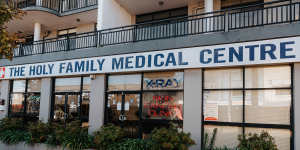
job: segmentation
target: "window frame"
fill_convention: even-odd
[[[58,95],[64,95],[62,96],[71,95],[78,95],[79,97],[79,106],[77,110],[77,112],[79,116],[81,123],[84,122],[82,117],[81,114],[81,108],[83,96],[84,93],[88,93],[90,96],[91,91],[84,91],[83,88],[84,78],[89,78],[89,76],[76,76],[72,77],[57,77],[52,78],[52,87],[51,96],[52,94],[51,102],[50,119],[52,121],[54,121],[54,116],[55,100],[55,96]],[[79,77],[80,79],[80,91],[76,92],[57,92],[55,91],[56,87],[55,85],[56,81],[57,78],[77,78]],[[64,104],[64,106],[65,108],[67,104]],[[88,116],[88,122],[90,121]],[[91,87],[91,84],[90,85]],[[90,103],[89,104],[90,106]]]
[[[248,128],[261,128],[268,129],[266,128],[275,129],[285,129],[290,131],[291,132],[290,143],[290,150],[294,150],[294,87],[294,65],[292,64],[287,64],[283,65],[275,65],[278,66],[289,66],[291,71],[290,78],[291,82],[290,87],[286,87],[264,88],[246,88],[246,84],[245,86],[246,81],[245,72],[246,68],[264,67],[268,65],[262,66],[253,66],[245,67],[247,66],[237,67],[228,67],[228,69],[233,69],[238,68],[242,69],[242,81],[243,85],[242,88],[226,88],[220,89],[216,88],[210,89],[211,88],[206,89],[205,86],[205,73],[206,69],[204,67],[202,70],[202,99],[201,122],[201,147],[204,147],[203,138],[204,140],[204,126],[207,125],[224,126],[231,127],[229,126],[236,127],[241,127],[242,129],[242,134],[245,135],[245,129]],[[245,105],[246,107],[246,91],[256,91],[267,90],[290,90],[291,92],[290,116],[290,123],[289,125],[283,124],[277,124],[257,123],[247,123],[245,118],[246,114],[245,115],[246,110]],[[234,90],[241,91],[242,91],[243,95],[242,114],[242,122],[229,122],[209,121],[205,121],[204,114],[204,95],[205,91],[236,91]]]
[[[141,79],[140,90],[114,91],[108,91],[109,88],[107,87],[109,86],[108,77],[111,75],[117,75],[115,74],[106,74],[105,83],[105,103],[104,124],[108,124],[110,123],[108,119],[107,110],[108,98],[109,94],[120,94],[124,93],[129,94],[138,94],[140,97],[139,110],[139,114],[138,127],[139,131],[138,131],[141,138],[142,133],[144,132],[143,127],[144,124],[148,124],[150,123],[163,125],[167,125],[170,123],[176,123],[182,127],[183,125],[183,120],[176,120],[156,119],[144,119],[142,115],[143,109],[143,93],[152,92],[182,92],[183,98],[184,100],[184,71],[182,70],[167,70],[165,71],[161,71],[149,72],[150,73],[172,72],[182,72],[183,74],[183,88],[181,89],[173,89],[161,90],[157,89],[153,90],[144,90],[144,74],[148,72],[136,73],[124,74],[117,74],[120,75],[128,75],[132,74],[134,75],[138,74],[141,75]]]
[[[17,80],[10,80],[10,84],[9,82],[11,89],[10,87],[8,109],[8,117],[17,118],[33,119],[34,118],[29,116],[31,115],[28,115],[27,108],[27,100],[29,95],[32,94],[37,94],[41,96],[41,91],[39,92],[28,92],[28,90],[29,80],[40,80],[42,79],[19,79],[25,81],[25,91],[23,92],[13,92],[13,85],[14,81],[19,81]],[[18,113],[13,112],[12,111],[12,95],[14,94],[22,94],[24,96],[23,103],[23,114],[19,116],[19,115],[17,114],[22,112],[16,112]],[[39,109],[39,113],[40,115],[40,111]],[[36,118],[37,120],[40,118]],[[40,84],[42,84],[41,81]]]

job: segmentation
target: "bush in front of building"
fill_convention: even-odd
[[[152,147],[154,147],[153,142],[149,140],[139,139],[127,139],[123,140],[121,143],[117,143],[115,144],[110,146],[107,150],[156,150]]]
[[[238,149],[241,150],[279,150],[277,147],[277,146],[274,139],[268,132],[263,131],[259,134],[253,133],[255,134],[250,133],[244,136],[243,135],[239,135],[238,139],[239,141]]]
[[[16,144],[23,141],[27,141],[29,136],[30,136],[26,129],[25,128],[23,124],[24,123],[22,119],[12,118],[5,118],[0,121],[0,141],[1,141],[6,144]]]
[[[28,140],[26,142],[30,144],[39,143],[43,143],[47,141],[48,137],[48,136],[51,132],[51,129],[49,124],[44,123],[40,121],[36,122],[30,122],[28,126],[28,129],[27,129],[30,136]]]
[[[186,133],[182,131],[179,131],[179,129],[173,125],[169,125],[171,126],[168,128],[157,128],[152,131],[150,136],[150,140],[153,142],[156,147],[154,148],[157,150],[188,150],[191,146],[195,145],[195,141],[190,137],[190,133]]]
[[[88,127],[82,127],[80,121],[74,121],[72,122],[67,124],[65,129],[64,130],[63,135],[59,135],[64,139],[62,141],[62,145],[65,149],[66,148],[73,150],[77,150],[86,149],[94,147],[93,141],[93,137],[92,136],[88,134]]]
[[[102,150],[106,150],[111,146],[117,143],[121,143],[124,139],[126,135],[123,129],[119,127],[110,124],[105,126],[104,126],[100,128],[100,130],[94,133],[94,142],[96,146],[96,148]]]

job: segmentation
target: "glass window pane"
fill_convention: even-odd
[[[143,93],[143,118],[148,119],[156,119],[177,120],[183,120],[183,92],[147,92]]]
[[[290,87],[291,85],[291,67],[289,66],[271,66],[267,67],[254,67],[246,68],[245,71],[245,84],[246,88],[273,88],[286,87]]]
[[[125,97],[125,101],[124,105],[125,115],[127,117],[126,120],[136,121],[139,120],[139,111],[140,99],[140,95],[138,94],[126,94]]]
[[[242,122],[243,102],[243,92],[241,91],[205,91],[204,94],[204,117],[205,121],[211,121],[230,122]]]
[[[39,118],[40,102],[40,94],[32,94],[34,93],[30,94],[29,95],[27,98],[27,115],[28,115],[34,118]]]
[[[122,103],[122,95],[120,94],[109,94],[108,96],[106,110],[106,116],[107,114],[106,118],[107,118],[109,123],[118,123],[119,121],[119,116],[121,115]]]
[[[255,90],[251,91],[246,91],[246,99],[245,114],[245,118],[247,123],[257,123],[278,124],[290,124],[290,115],[291,95],[291,91],[289,90],[258,90],[260,91]]]
[[[238,135],[241,135],[242,133],[242,129],[241,127],[225,126],[218,126],[208,125],[204,125],[204,134],[207,134],[210,140],[213,135],[213,131],[214,129],[218,130],[216,132],[215,147],[220,148],[222,148],[226,146],[229,148],[233,148],[237,147],[238,143]]]
[[[245,134],[251,133],[255,133],[259,134],[263,131],[267,132],[274,138],[275,142],[278,147],[279,150],[290,150],[290,145],[291,131],[287,129],[271,129],[255,128],[245,128]]]
[[[156,72],[154,73],[146,73],[144,74],[143,89],[146,90],[162,90],[179,89],[183,89],[184,72]]]
[[[117,91],[134,90],[140,90],[141,88],[141,75],[139,74],[135,74],[137,75],[112,75],[108,77],[108,90],[111,91]]]
[[[242,69],[238,68],[233,68],[235,69],[211,69],[205,70],[204,75],[204,88],[207,89],[216,89],[235,88],[242,88],[243,86],[243,73]]]
[[[20,112],[23,113],[24,107],[24,94],[12,94],[11,97],[12,97],[11,100],[11,108],[10,108],[12,113],[16,113]]]
[[[68,99],[67,106],[68,115],[67,117],[68,121],[72,121],[78,119],[79,119],[79,114],[78,109],[80,104],[79,103],[80,95],[68,95]]]
[[[89,118],[89,109],[90,97],[90,93],[83,93],[82,96],[81,111],[81,119],[83,123],[83,126],[88,126]]]
[[[80,90],[81,81],[81,77],[78,77],[74,78],[56,78],[55,81],[55,92],[79,92]]]
[[[83,80],[83,91],[87,92],[91,90],[90,88],[91,84],[91,80],[90,77],[84,77]]]
[[[26,91],[31,92],[40,92],[41,90],[41,80],[28,80],[28,90]]]
[[[25,92],[25,90],[26,80],[14,80],[13,83],[13,92]]]
[[[55,98],[54,111],[53,118],[55,121],[64,120],[65,110],[65,95],[56,95]]]

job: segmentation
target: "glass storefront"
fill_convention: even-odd
[[[40,78],[35,80],[13,80],[11,83],[12,88],[11,89],[10,99],[9,106],[9,116],[12,117],[24,117],[31,120],[38,120],[39,118],[40,99],[41,87],[41,82]]]
[[[80,120],[81,121],[83,126],[88,126],[89,114],[90,91],[90,81],[91,83],[90,77],[76,77],[72,78],[56,78],[55,81],[53,108],[52,113],[52,117],[53,121],[60,122],[66,122],[66,123],[71,121]]]
[[[180,126],[182,126],[183,114],[183,72],[155,72],[151,73],[134,74],[122,75],[108,75],[108,81],[106,105],[105,122],[108,123],[113,123],[122,126],[127,131],[129,137],[134,137],[147,136],[155,127],[166,126],[171,122],[175,122]]]
[[[268,132],[274,139],[280,150],[290,150],[290,143],[292,136],[291,116],[292,94],[292,83],[291,76],[292,68],[289,64],[282,66],[245,67],[241,68],[217,69],[204,69],[203,101],[204,132],[210,134],[211,134],[214,128],[218,128],[216,139],[216,146],[223,147],[223,146],[234,147],[238,145],[237,135],[252,133],[260,133],[262,130]]]

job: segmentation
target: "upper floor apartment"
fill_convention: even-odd
[[[47,61],[51,61],[50,56],[58,60],[74,58],[99,56],[135,52],[150,50],[160,50],[173,48],[190,47],[202,45],[209,45],[213,39],[217,41],[213,44],[218,44],[242,41],[244,40],[236,37],[256,36],[254,34],[266,35],[264,38],[275,38],[279,35],[286,36],[291,36],[299,32],[291,32],[300,26],[300,0],[142,0],[98,0],[97,5],[96,14],[91,10],[63,16],[56,16],[56,20],[48,17],[33,14],[41,10],[31,10],[32,5],[28,2],[19,6],[26,7],[24,10],[33,12],[27,14],[22,21],[14,21],[10,23],[9,28],[11,32],[16,31],[24,34],[24,39],[21,40],[19,47],[14,50],[14,56],[20,58],[15,58],[13,64],[29,63],[28,61],[24,62],[26,57],[33,56],[47,56]],[[64,7],[80,9],[92,0],[78,0],[74,6],[76,0],[63,0],[58,3],[50,3],[58,7],[58,12],[63,13],[68,9]],[[33,2],[34,7],[38,7],[47,1],[42,0]],[[7,61],[2,65],[8,65],[13,63]],[[247,41],[256,39],[248,37]],[[46,61],[38,59],[37,62]],[[22,31],[17,31],[21,29],[25,29]]]

